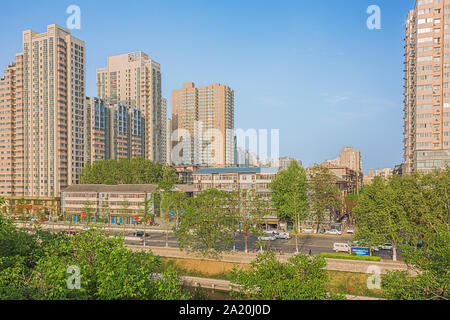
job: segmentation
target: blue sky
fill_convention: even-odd
[[[22,47],[21,33],[28,28],[43,33],[48,24],[66,25],[68,6],[74,4],[81,7],[81,30],[73,30],[73,35],[85,41],[87,46],[87,94],[91,96],[96,94],[95,70],[105,66],[107,56],[142,50],[162,65],[163,93],[171,109],[171,90],[181,88],[183,82],[193,82],[199,86],[217,83],[227,85],[235,90],[235,120],[237,128],[280,129],[280,154],[299,158],[307,166],[336,157],[343,146],[352,146],[362,151],[364,169],[391,167],[402,162],[403,56],[404,25],[408,11],[414,6],[414,0],[313,0],[293,0],[267,1],[263,0],[189,1],[167,0],[89,1],[61,0],[30,1],[24,0],[19,3],[11,1],[1,3],[3,15],[0,21],[0,42],[8,44],[0,49],[0,67],[2,71]],[[378,5],[381,9],[382,30],[371,30],[366,27],[367,14],[366,10],[369,5]]]

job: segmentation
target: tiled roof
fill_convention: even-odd
[[[142,192],[153,193],[157,188],[157,186],[152,184],[142,185],[85,185],[79,184],[81,185],[72,185],[67,188],[62,190],[62,193],[75,192],[123,192],[125,193]]]
[[[250,167],[246,168],[211,168],[201,169],[196,172],[196,174],[204,174],[225,173],[278,173],[279,169],[279,167]]]
[[[146,184],[124,185],[105,185],[82,184],[78,185],[73,185],[61,191],[62,193],[85,192],[109,192],[132,193],[152,193],[156,191],[158,185],[150,184]],[[180,184],[175,186],[180,192],[194,192],[194,185],[184,185]]]

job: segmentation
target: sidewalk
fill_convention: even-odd
[[[127,245],[130,249],[135,251],[150,250],[156,255],[165,257],[185,259],[207,260],[212,261],[218,261],[241,264],[248,264],[256,258],[257,254],[251,253],[246,254],[242,252],[229,253],[225,253],[220,256],[219,260],[204,257],[192,252],[182,251],[177,248],[152,247],[148,246],[144,247],[140,246]],[[380,271],[380,274],[385,274],[389,271],[400,270],[408,270],[406,264],[399,262],[382,262],[334,259],[327,258],[327,266],[325,270],[360,273],[372,273],[374,268]],[[278,253],[277,257],[280,262],[286,262],[293,254],[289,254],[279,255]],[[410,275],[414,276],[416,274],[410,271]]]

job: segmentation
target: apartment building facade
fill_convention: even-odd
[[[200,193],[206,190],[214,188],[220,190],[232,192],[238,190],[252,190],[267,198],[270,197],[270,192],[269,185],[275,178],[279,171],[279,168],[269,167],[254,167],[252,168],[206,168],[200,169],[193,173],[194,178],[193,179],[194,189],[196,193]]]
[[[88,98],[86,100],[88,118],[87,135],[87,159],[88,163],[94,163],[98,161],[112,159],[116,160],[125,159],[130,159],[139,157],[144,158],[145,154],[145,120],[140,109],[120,104],[109,104],[104,100],[97,98]]]
[[[164,126],[163,111],[163,103],[161,93],[162,81],[160,64],[153,60],[146,54],[141,51],[137,52],[109,57],[107,59],[107,66],[104,68],[97,69],[97,96],[109,103],[124,105],[135,108],[140,109],[145,120],[145,158],[162,164],[165,160],[165,152],[162,148],[164,142],[162,142],[163,136],[162,130]]]
[[[79,175],[85,163],[86,116],[84,103],[85,89],[85,43],[71,35],[69,31],[57,25],[48,25],[46,33],[39,33],[29,30],[23,32],[23,52],[16,54],[14,62],[9,65],[0,81],[0,174],[0,195],[18,195],[39,197],[57,195],[62,188],[79,182]]]
[[[450,164],[450,0],[418,0],[415,5],[415,9],[410,11],[407,17],[405,34],[404,105],[404,173],[410,173],[418,171],[429,172],[436,168],[442,168]]]
[[[234,119],[234,91],[227,86],[217,84],[213,84],[209,86],[196,88],[194,83],[184,83],[183,88],[178,90],[173,90],[172,97],[172,129],[176,134],[176,141],[171,143],[181,148],[173,148],[172,160],[177,161],[176,165],[196,165],[208,167],[212,167],[233,166],[235,162]]]

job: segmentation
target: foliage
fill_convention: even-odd
[[[382,280],[382,285],[385,297],[389,299],[400,300],[450,300],[449,286],[450,278],[450,233],[447,232],[442,234],[433,234],[420,250],[406,245],[404,253],[407,263],[413,267],[418,273],[416,277],[412,277],[405,271],[399,271],[389,272]]]
[[[357,205],[358,199],[358,195],[356,194],[347,194],[344,199],[344,203],[347,215],[348,215],[349,223],[349,225],[353,225],[354,216],[354,212],[353,211]]]
[[[450,169],[444,171],[427,174],[418,174],[403,176],[394,176],[387,181],[375,177],[372,184],[365,187],[359,197],[357,206],[354,210],[358,226],[358,230],[355,239],[364,240],[365,244],[372,245],[380,243],[391,242],[395,248],[401,245],[405,242],[416,243],[419,237],[423,237],[429,233],[449,232],[450,210],[450,203],[448,192],[450,182]],[[394,261],[396,258],[396,250],[394,250]]]
[[[406,264],[418,274],[412,278],[408,272],[401,271],[389,272],[382,280],[383,290],[387,298],[394,299],[449,299],[448,289],[450,274],[450,231],[449,227],[450,217],[450,201],[449,197],[450,183],[450,167],[445,170],[439,170],[426,174],[417,173],[401,177],[395,176],[388,180],[374,179],[373,184],[365,187],[362,191],[355,210],[358,227],[356,239],[361,239],[370,244],[389,242],[401,248]]]
[[[134,252],[124,247],[122,240],[117,237],[111,237],[100,231],[94,229],[68,237],[65,233],[53,234],[41,231],[29,234],[25,231],[18,230],[8,222],[0,219],[0,299],[57,300],[73,299],[78,300],[163,299],[186,299],[190,297],[181,289],[181,283],[177,276],[174,272],[162,273],[161,278],[154,278],[150,275],[160,272],[162,265],[159,258],[148,252]],[[69,289],[68,282],[71,275],[68,271],[69,266],[77,266],[80,271],[80,289]]]
[[[296,161],[292,161],[286,170],[281,171],[271,183],[269,187],[271,190],[271,199],[272,203],[279,213],[281,219],[285,219],[293,221],[304,220],[307,216],[307,210],[308,206],[307,199],[307,184],[306,171]]]
[[[338,259],[357,260],[376,261],[381,261],[381,257],[375,256],[359,256],[346,254],[336,253],[332,253],[324,252],[319,254],[322,257],[327,258]]]
[[[176,233],[180,249],[188,248],[194,251],[197,251],[206,256],[216,257],[217,258],[220,252],[228,250],[233,241],[232,232],[237,219],[232,210],[228,209],[230,193],[214,189],[210,189],[195,197],[187,200],[183,214],[180,218],[180,226]]]
[[[94,164],[87,164],[81,173],[81,180],[82,184],[105,184],[109,185],[124,184],[158,184],[166,176],[172,175],[177,175],[171,168],[158,164],[156,164],[149,160],[141,158],[135,158],[130,160],[124,159],[117,161],[112,159],[95,162]]]
[[[314,166],[309,173],[309,177],[310,205],[317,224],[317,229],[319,228],[319,224],[323,219],[325,213],[338,208],[341,206],[341,193],[339,189],[336,185],[336,181],[337,177],[332,173],[330,169],[322,166]]]
[[[296,229],[295,238],[296,236],[296,251],[299,252],[298,238],[298,234],[300,231],[300,225],[305,221],[308,216],[308,208],[307,189],[308,189],[306,172],[303,167],[300,166],[297,161],[292,161],[286,170],[279,173],[269,186],[271,190],[271,202],[280,214],[280,218],[289,220],[294,222]]]
[[[329,295],[326,288],[329,281],[327,273],[325,270],[326,262],[324,258],[316,256],[310,257],[301,254],[291,257],[286,263],[282,263],[277,260],[274,253],[270,251],[267,251],[258,255],[256,259],[251,262],[250,266],[250,270],[238,270],[236,266],[231,273],[232,283],[232,288],[236,290],[239,295],[251,300],[310,300],[343,299],[343,297],[335,295]]]

